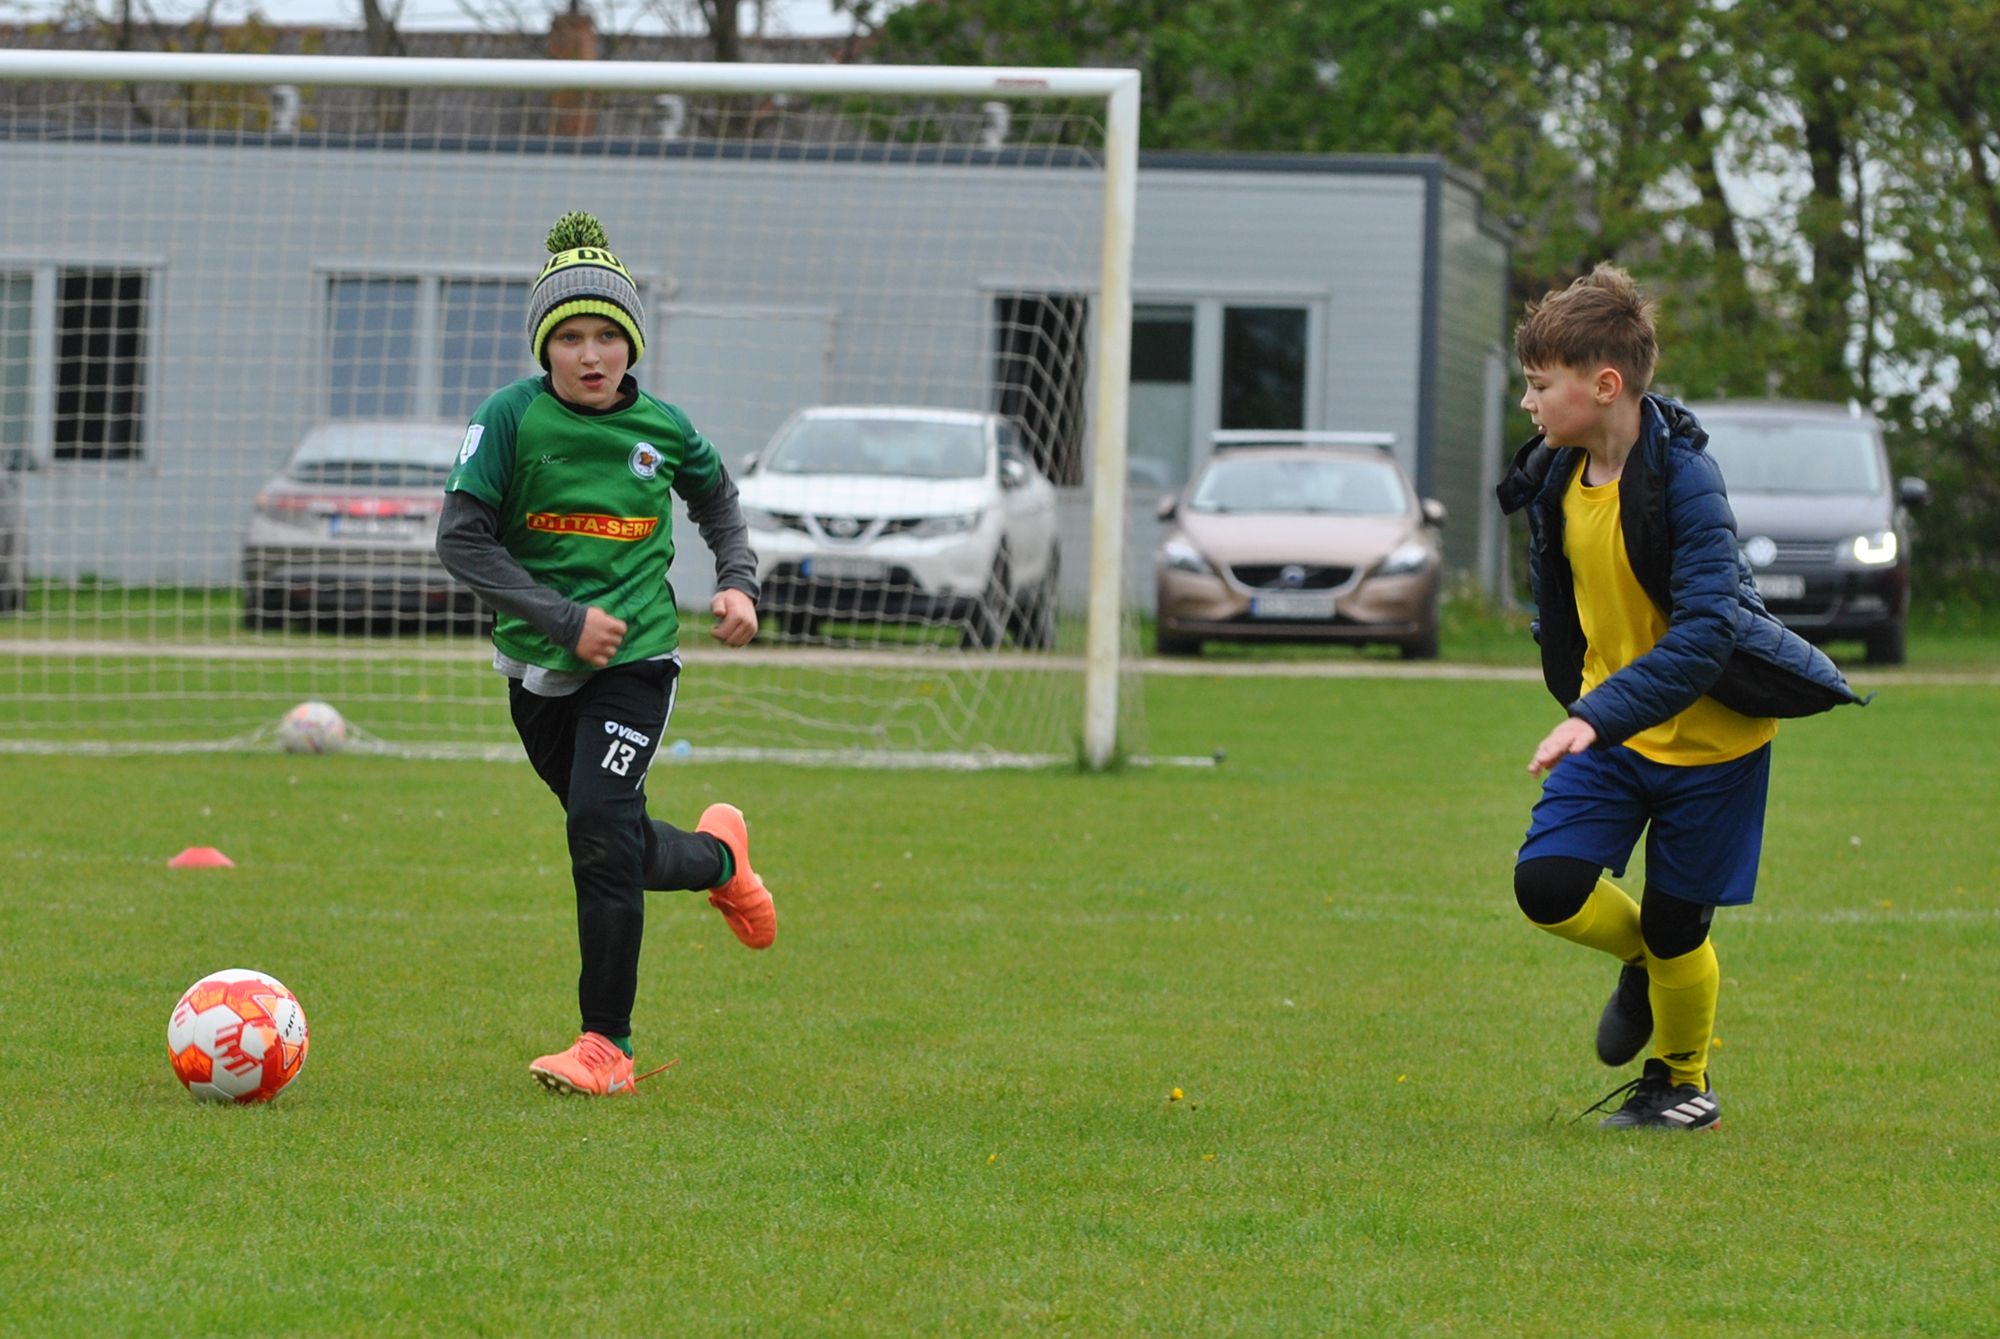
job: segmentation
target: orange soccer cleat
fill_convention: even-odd
[[[775,940],[776,916],[773,898],[749,863],[747,825],[740,809],[725,803],[710,804],[699,819],[696,830],[716,837],[729,849],[734,863],[734,876],[726,883],[710,891],[709,903],[721,912],[734,934],[746,945],[756,950],[768,947]]]
[[[555,1093],[593,1096],[628,1096],[636,1090],[632,1059],[610,1040],[594,1032],[585,1032],[566,1050],[539,1058],[531,1063],[530,1072],[546,1087]]]

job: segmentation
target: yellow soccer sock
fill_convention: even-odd
[[[1538,927],[1560,937],[1610,954],[1628,963],[1643,961],[1645,951],[1641,933],[1639,904],[1608,878],[1600,877],[1579,912],[1568,920]]]
[[[1646,961],[1650,983],[1650,1000],[1654,1016],[1656,1053],[1669,1065],[1675,1085],[1688,1084],[1706,1090],[1706,1072],[1719,988],[1719,966],[1712,942],[1705,940],[1697,949],[1675,958],[1660,959],[1647,950]]]

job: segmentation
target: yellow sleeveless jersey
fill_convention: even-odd
[[[1639,585],[1629,560],[1623,535],[1618,481],[1592,487],[1584,483],[1585,468],[1578,468],[1563,497],[1564,551],[1571,567],[1578,616],[1586,642],[1583,672],[1584,695],[1650,650],[1667,629],[1668,619]],[[1731,761],[1753,752],[1775,737],[1778,722],[1771,718],[1744,716],[1703,695],[1684,711],[1627,739],[1624,744],[1648,759],[1665,765],[1688,766]]]

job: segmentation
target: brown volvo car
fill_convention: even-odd
[[[1161,500],[1158,514],[1166,524],[1155,558],[1158,651],[1164,655],[1195,654],[1204,641],[1327,642],[1394,644],[1406,659],[1434,658],[1438,653],[1441,503],[1418,497],[1392,452],[1393,438],[1381,433],[1225,431],[1215,434],[1213,456],[1184,489]]]

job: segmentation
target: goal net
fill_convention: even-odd
[[[680,503],[673,517],[685,691],[667,751],[700,757],[787,756],[933,764],[1084,759],[1094,765],[1144,752],[1138,694],[1124,680],[1137,651],[1123,463],[1136,85],[1125,72],[362,59],[0,51],[0,750],[260,748],[286,709],[305,699],[334,703],[366,746],[418,754],[509,753],[516,749],[487,639],[491,617],[441,573],[432,550],[443,482],[471,413],[492,390],[534,374],[525,314],[551,222],[573,208],[594,214],[640,287],[649,328],[635,377],[715,443],[743,494],[764,590],[758,641],[731,651],[707,636],[714,563]]]

